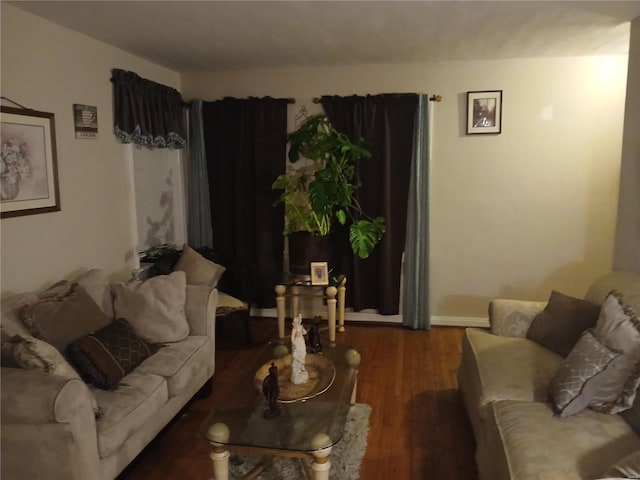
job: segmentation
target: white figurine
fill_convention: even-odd
[[[292,369],[291,382],[294,384],[302,384],[307,382],[309,378],[308,372],[305,367],[306,347],[304,335],[306,332],[302,325],[302,316],[300,313],[293,321],[291,337],[292,357]]]

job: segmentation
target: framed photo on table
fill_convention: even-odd
[[[2,218],[58,211],[60,210],[60,202],[56,150],[54,114],[27,109],[21,109],[2,106],[0,117],[1,126],[0,133],[1,152],[0,157],[0,217]]]
[[[310,262],[311,272],[311,285],[329,285],[328,268],[328,262]]]
[[[496,90],[492,91],[473,91],[467,92],[467,125],[466,132],[468,135],[473,134],[500,134],[502,121],[502,90]]]

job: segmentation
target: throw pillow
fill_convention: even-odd
[[[556,413],[562,417],[573,415],[586,407],[594,394],[594,387],[593,382],[621,353],[612,350],[598,340],[591,329],[584,332],[565,360],[561,364],[551,380],[549,387],[549,393],[554,405]]]
[[[91,269],[84,272],[72,281],[66,280],[61,280],[39,293],[39,298],[44,298],[56,295],[61,295],[68,292],[75,283],[79,284],[91,297],[101,309],[109,318],[113,318],[113,311],[111,290],[107,276],[101,269]]]
[[[640,478],[640,450],[638,450],[618,461],[605,472],[602,479],[616,478],[635,479]]]
[[[637,313],[626,304],[621,293],[613,291],[605,299],[594,331],[596,336],[611,349],[618,350],[623,353],[610,365],[610,371],[598,381],[598,389],[589,406],[597,411],[604,413],[617,413],[630,408],[633,404],[640,381],[640,320]]]
[[[20,366],[15,360],[13,356],[13,345],[10,343],[12,338],[3,328],[0,328],[0,366],[4,367],[15,368],[20,368]]]
[[[155,347],[144,341],[124,318],[119,318],[108,326],[92,334],[83,337],[70,344],[68,348],[68,355],[86,380],[102,389],[112,389],[116,387],[122,378],[156,351]]]
[[[112,284],[115,295],[114,304],[116,318],[126,318],[141,336],[149,343],[160,343],[181,341],[189,335],[190,330],[185,311],[186,297],[186,274],[180,270],[167,275],[156,276],[146,280],[139,280],[126,283],[119,282]]]
[[[13,359],[20,368],[39,371],[58,375],[68,378],[80,378],[78,374],[69,364],[58,349],[44,341],[31,337],[16,335],[2,344],[2,351],[4,355]]]
[[[585,300],[571,297],[553,290],[546,306],[534,319],[527,332],[527,337],[541,345],[565,357],[567,356],[585,330],[595,325],[600,311],[600,307]]]
[[[81,287],[85,289],[88,293],[100,307],[103,312],[110,318],[113,319],[113,304],[111,288],[106,273],[100,269],[91,269],[78,276],[75,280]]]
[[[51,345],[34,337],[18,335],[14,335],[12,338],[2,344],[2,356],[5,358],[11,358],[16,367],[26,369],[57,375],[70,379],[74,378],[81,379],[76,370],[72,367],[58,350]],[[91,402],[94,413],[97,419],[101,416],[101,411],[97,403],[95,396],[90,392]]]
[[[207,259],[186,244],[185,243],[180,257],[173,270],[186,272],[187,284],[194,285],[207,285],[212,287],[216,287],[219,280],[226,269],[225,267]]]
[[[248,307],[246,303],[230,295],[226,294],[220,291],[218,297],[218,302],[216,310],[216,316],[222,316],[227,315],[232,312],[239,310],[246,310]]]
[[[63,353],[69,343],[91,332],[99,329],[109,324],[112,320],[104,314],[100,308],[85,290],[77,284],[72,284],[70,288],[59,294],[44,297],[31,304],[23,306],[20,312],[20,317],[23,323],[32,335],[51,344]]]

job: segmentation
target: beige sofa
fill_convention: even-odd
[[[591,480],[603,478],[639,478],[640,464],[640,395],[636,395],[633,407],[618,414],[600,413],[589,407],[562,418],[549,395],[551,381],[565,361],[564,357],[528,338],[527,333],[533,321],[548,303],[511,300],[493,300],[489,307],[490,331],[471,328],[466,331],[462,346],[463,352],[459,375],[459,388],[474,431],[477,447],[476,458],[481,480]],[[628,306],[640,313],[640,275],[622,272],[612,272],[593,282],[584,299],[600,305],[611,290],[620,290]]]
[[[1,479],[6,480],[46,479],[51,480],[110,480],[115,478],[210,379],[214,373],[215,315],[218,293],[214,286],[184,285],[186,300],[184,306],[188,328],[187,336],[179,341],[162,343],[157,351],[124,377],[113,390],[97,388],[81,380],[35,370],[3,367],[1,371]],[[39,293],[21,294],[2,300],[2,338],[31,334],[18,317],[23,305],[35,302],[43,295]],[[90,271],[87,289],[106,316],[114,316],[115,284],[100,285],[96,278],[96,271]],[[97,278],[107,278],[98,273]]]

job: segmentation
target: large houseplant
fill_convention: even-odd
[[[276,204],[285,204],[285,235],[291,235],[297,232],[308,232],[311,236],[328,236],[336,222],[349,226],[349,240],[354,253],[361,258],[367,258],[385,233],[385,221],[383,217],[370,218],[364,214],[355,196],[359,184],[356,174],[356,161],[371,156],[362,138],[354,142],[346,135],[337,131],[324,114],[310,116],[299,128],[288,135],[289,151],[289,160],[293,164],[286,173],[279,175],[273,183],[272,189],[283,190]],[[296,163],[303,158],[308,159],[307,164],[300,168]]]

